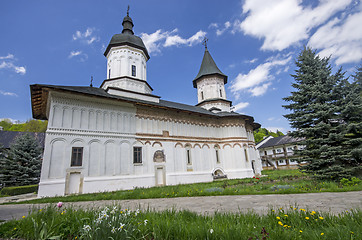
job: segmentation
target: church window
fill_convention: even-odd
[[[191,150],[190,146],[186,146],[186,150],[187,164],[190,165],[192,164],[191,157]]]
[[[201,92],[201,99],[204,100],[204,95],[202,91]]]
[[[222,90],[220,88],[219,93],[220,91],[220,97],[222,97]]]
[[[132,76],[135,77],[136,77],[136,66],[134,65],[132,65]]]
[[[72,147],[71,165],[71,167],[80,166],[82,166],[83,148],[83,147]]]
[[[111,69],[109,69],[109,74],[108,78],[111,78]]]
[[[142,147],[134,147],[133,150],[133,163],[142,163]]]
[[[216,163],[220,163],[219,148],[220,147],[216,146],[214,147],[215,151],[216,159]]]
[[[247,149],[244,149],[244,152],[246,161],[248,161],[248,156]]]

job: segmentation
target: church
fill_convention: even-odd
[[[44,153],[38,195],[39,197],[133,189],[137,187],[149,187],[214,181],[218,179],[231,179],[252,177],[261,173],[262,165],[255,146],[253,131],[261,126],[250,116],[239,114],[232,111],[232,102],[226,98],[225,85],[229,79],[217,66],[205,44],[205,50],[199,71],[194,80],[190,75],[190,85],[197,89],[198,102],[195,106],[163,100],[152,93],[153,90],[147,78],[147,61],[151,58],[141,38],[133,34],[133,22],[128,11],[122,22],[123,28],[122,33],[113,35],[104,53],[107,60],[106,78],[99,88],[91,86],[68,86],[35,84],[30,86],[33,118],[48,121],[48,128],[46,132]]]

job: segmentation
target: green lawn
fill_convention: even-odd
[[[268,214],[262,215],[251,213],[242,214],[224,213],[216,213],[211,216],[203,216],[187,211],[173,211],[153,212],[149,211],[141,212],[132,212],[117,206],[102,209],[90,210],[57,208],[54,203],[53,206],[43,209],[34,209],[32,213],[20,220],[13,220],[0,225],[0,238],[41,239],[142,239],[275,239],[279,240],[288,239],[327,239],[331,240],[356,239],[362,239],[362,210],[347,211],[337,216],[307,210],[294,208],[270,210]]]
[[[147,188],[137,188],[133,190],[129,190],[88,194],[74,195],[63,197],[44,198],[29,201],[26,203],[44,203],[67,202],[84,201],[107,200],[141,199],[154,198],[167,198],[180,197],[203,196],[228,195],[270,194],[304,193],[317,192],[330,192],[353,191],[362,190],[362,184],[360,183],[349,186],[334,182],[319,181],[312,178],[296,169],[297,170],[269,170],[261,172],[264,176],[259,179],[253,178],[216,181],[207,183],[203,183]]]

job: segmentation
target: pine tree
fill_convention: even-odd
[[[311,48],[305,48],[298,57],[296,63],[297,67],[296,74],[292,75],[295,81],[292,85],[296,90],[288,97],[283,99],[291,103],[282,107],[291,110],[291,113],[284,116],[290,121],[291,126],[297,130],[290,134],[294,137],[305,138],[300,144],[306,147],[302,151],[296,152],[303,158],[299,159],[308,163],[301,169],[303,169],[319,178],[337,180],[344,177],[349,178],[353,175],[358,174],[359,165],[352,157],[351,142],[347,141],[346,134],[350,122],[347,118],[349,111],[344,110],[346,105],[350,104],[350,99],[348,93],[347,81],[341,68],[334,74],[332,74],[329,58],[320,58]]]
[[[29,134],[25,134],[18,137],[15,141],[11,146],[7,156],[1,160],[0,181],[7,186],[15,186],[37,184],[40,178],[41,162],[41,157],[42,151],[36,139]]]

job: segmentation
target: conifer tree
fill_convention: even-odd
[[[320,58],[311,48],[305,48],[300,54],[296,62],[297,67],[296,74],[292,75],[295,81],[292,85],[296,90],[289,97],[283,98],[291,104],[283,106],[292,112],[284,116],[289,120],[292,127],[297,130],[290,134],[294,137],[305,138],[300,144],[305,146],[304,150],[295,152],[303,158],[299,159],[308,163],[301,168],[319,178],[337,180],[344,177],[349,178],[353,175],[358,174],[360,166],[352,153],[352,142],[346,136],[352,119],[358,120],[355,115],[351,114],[356,105],[352,104],[348,111],[345,107],[351,104],[351,98],[348,93],[352,87],[348,85],[341,68],[334,74],[332,74],[329,58]]]
[[[36,184],[38,183],[40,178],[41,162],[41,157],[42,151],[36,139],[29,134],[25,134],[18,137],[15,141],[11,146],[7,156],[1,160],[0,181],[7,186],[16,186]]]

